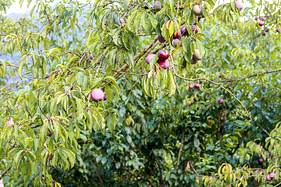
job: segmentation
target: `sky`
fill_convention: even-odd
[[[32,8],[36,3],[34,0],[30,5],[28,9],[27,7],[27,3],[26,0],[25,0],[21,8],[18,2],[14,2],[11,7],[7,10],[7,14],[14,13],[26,13],[30,12]],[[56,0],[52,3],[50,3],[51,6],[56,4],[58,2],[63,0]],[[87,1],[85,0],[79,0],[79,2],[84,3]]]

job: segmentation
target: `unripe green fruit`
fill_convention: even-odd
[[[198,5],[194,5],[192,10],[193,14],[198,16],[201,15],[202,15],[202,10],[200,6]]]
[[[203,59],[202,58],[198,49],[195,49],[195,51],[193,55],[194,59],[199,60]]]

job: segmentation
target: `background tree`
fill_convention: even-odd
[[[30,18],[27,16],[15,21],[5,17],[3,13],[11,3],[3,4],[0,30],[1,42],[0,47],[2,55],[11,55],[20,54],[20,58],[12,61],[1,60],[0,73],[1,78],[0,101],[0,147],[0,175],[6,185],[11,186],[122,186],[130,185],[147,186],[276,186],[280,185],[280,121],[281,117],[280,86],[280,2],[250,1],[251,7],[246,7],[238,1],[216,5],[216,1],[210,0],[187,1],[183,0],[141,1],[101,1],[82,3],[78,1],[60,1],[53,7],[51,1],[38,1],[32,9]],[[21,80],[11,85],[6,85],[6,79],[17,74]],[[102,89],[97,96],[93,89]]]

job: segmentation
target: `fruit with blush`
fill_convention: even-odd
[[[224,102],[224,100],[223,99],[219,99],[218,102],[219,104],[223,104]]]
[[[193,84],[189,84],[189,88],[192,89],[194,88],[194,85]]]
[[[266,181],[271,181],[271,177],[270,176],[266,176]]]
[[[164,69],[168,69],[169,67],[169,61],[166,59],[163,60],[159,59],[157,60],[159,61],[157,61],[161,68],[162,67]]]
[[[198,5],[194,5],[192,9],[193,14],[198,16],[202,15],[202,10],[200,6]]]
[[[180,40],[178,39],[173,39],[173,46],[176,47],[179,41],[180,43]]]
[[[262,32],[262,35],[265,36],[266,34],[266,32]]]
[[[275,177],[275,173],[271,173],[270,172],[269,177],[274,178]]]
[[[202,58],[198,49],[195,49],[195,52],[193,54],[193,58],[197,60],[201,60]]]
[[[188,35],[187,34],[187,26],[183,26],[181,29],[181,34],[184,36]]]
[[[175,34],[174,32],[173,37],[176,38],[180,38],[181,36],[181,31],[180,30]]]
[[[229,82],[232,80],[231,77],[228,77],[227,80]]]
[[[193,86],[196,88],[199,88],[200,86],[201,85],[197,83]]]
[[[261,16],[260,20],[263,21],[265,20],[265,17],[263,16]]]
[[[93,57],[91,53],[89,56],[89,59],[93,60]]]
[[[91,97],[94,102],[96,102],[100,101],[104,99],[104,95],[105,95],[103,91],[101,89],[97,88],[95,89],[91,92]]]
[[[262,26],[264,25],[264,22],[263,21],[259,21],[259,25]]]
[[[155,55],[156,54],[149,54],[146,58],[146,63],[149,64],[151,60]]]
[[[192,31],[196,33],[195,34],[199,32],[199,29],[196,25],[192,25]]]
[[[242,11],[244,7],[244,4],[243,3],[239,1],[235,1],[236,5],[236,7],[240,10],[238,11]]]
[[[12,125],[14,125],[13,118],[12,118],[6,122],[6,126],[8,127]]]
[[[158,9],[156,10],[160,10],[162,5],[161,6],[161,2],[160,1],[156,1],[153,6],[153,8]]]
[[[159,59],[164,60],[168,58],[169,56],[169,52],[166,50],[162,50],[160,51],[159,51],[158,55]]]
[[[255,16],[255,20],[258,20],[258,16]]]

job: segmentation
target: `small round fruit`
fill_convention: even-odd
[[[161,9],[161,2],[160,1],[156,1],[153,6],[153,8],[157,8],[155,9],[159,10]]]
[[[93,60],[93,57],[91,53],[89,56],[89,59]]]
[[[149,54],[146,58],[146,63],[149,64],[151,60],[155,55],[156,54]]]
[[[196,33],[195,34],[199,32],[199,29],[196,25],[192,25],[192,31]]]
[[[122,17],[120,20],[122,24],[126,23],[125,18]]]
[[[94,102],[97,102],[104,99],[104,92],[100,89],[96,88],[98,89],[94,89],[91,93],[91,97]]]
[[[263,17],[262,15],[260,19],[262,20],[260,21],[262,21],[266,20],[265,19],[264,15]]]
[[[263,21],[259,21],[259,25],[262,26],[264,25],[264,22]]]
[[[189,88],[192,89],[194,88],[194,85],[193,84],[189,84]]]
[[[244,6],[244,4],[243,3],[239,1],[235,1],[237,9],[238,8],[241,12],[243,10]]]
[[[166,50],[161,50],[160,52],[159,50],[158,56],[159,58],[164,60],[168,58],[169,56],[169,52]]]
[[[104,92],[104,96],[103,100],[107,100],[105,93]]]
[[[270,172],[269,177],[274,178],[275,177],[275,173],[271,173]]]
[[[266,181],[271,181],[271,177],[270,176],[266,176]]]
[[[187,34],[187,26],[183,26],[181,29],[181,32],[183,36],[186,36]]]
[[[219,99],[218,102],[219,104],[223,104],[224,102],[224,100],[223,99]]]
[[[201,60],[202,58],[198,49],[195,49],[195,51],[193,55],[193,57],[197,60]]]
[[[227,80],[229,82],[232,80],[231,77],[228,77]]]
[[[163,36],[158,35],[158,39],[160,43],[165,43],[166,40],[165,40]]]
[[[259,163],[262,163],[264,161],[263,158],[259,158],[258,162],[259,160]]]
[[[222,76],[222,74],[220,74],[219,77],[220,79]]]
[[[266,32],[263,32],[262,35],[265,36],[266,34]]]
[[[160,60],[159,58],[158,63],[160,66],[161,67],[164,69],[168,69],[169,67],[169,61],[167,59],[163,60]]]
[[[201,85],[197,83],[193,86],[196,88],[199,88],[200,86]]]
[[[6,126],[8,127],[12,125],[14,125],[13,118],[12,118],[6,122]]]
[[[173,39],[173,45],[175,48],[180,40],[178,39]]]
[[[276,32],[280,33],[279,32],[281,31],[277,28],[276,27]]]
[[[181,37],[181,31],[180,30],[175,34],[173,34],[174,39],[175,38],[177,38]]]
[[[198,16],[201,15],[202,15],[202,10],[200,6],[198,5],[194,5],[192,10],[193,14]]]
[[[255,20],[258,20],[258,16],[255,16]]]

